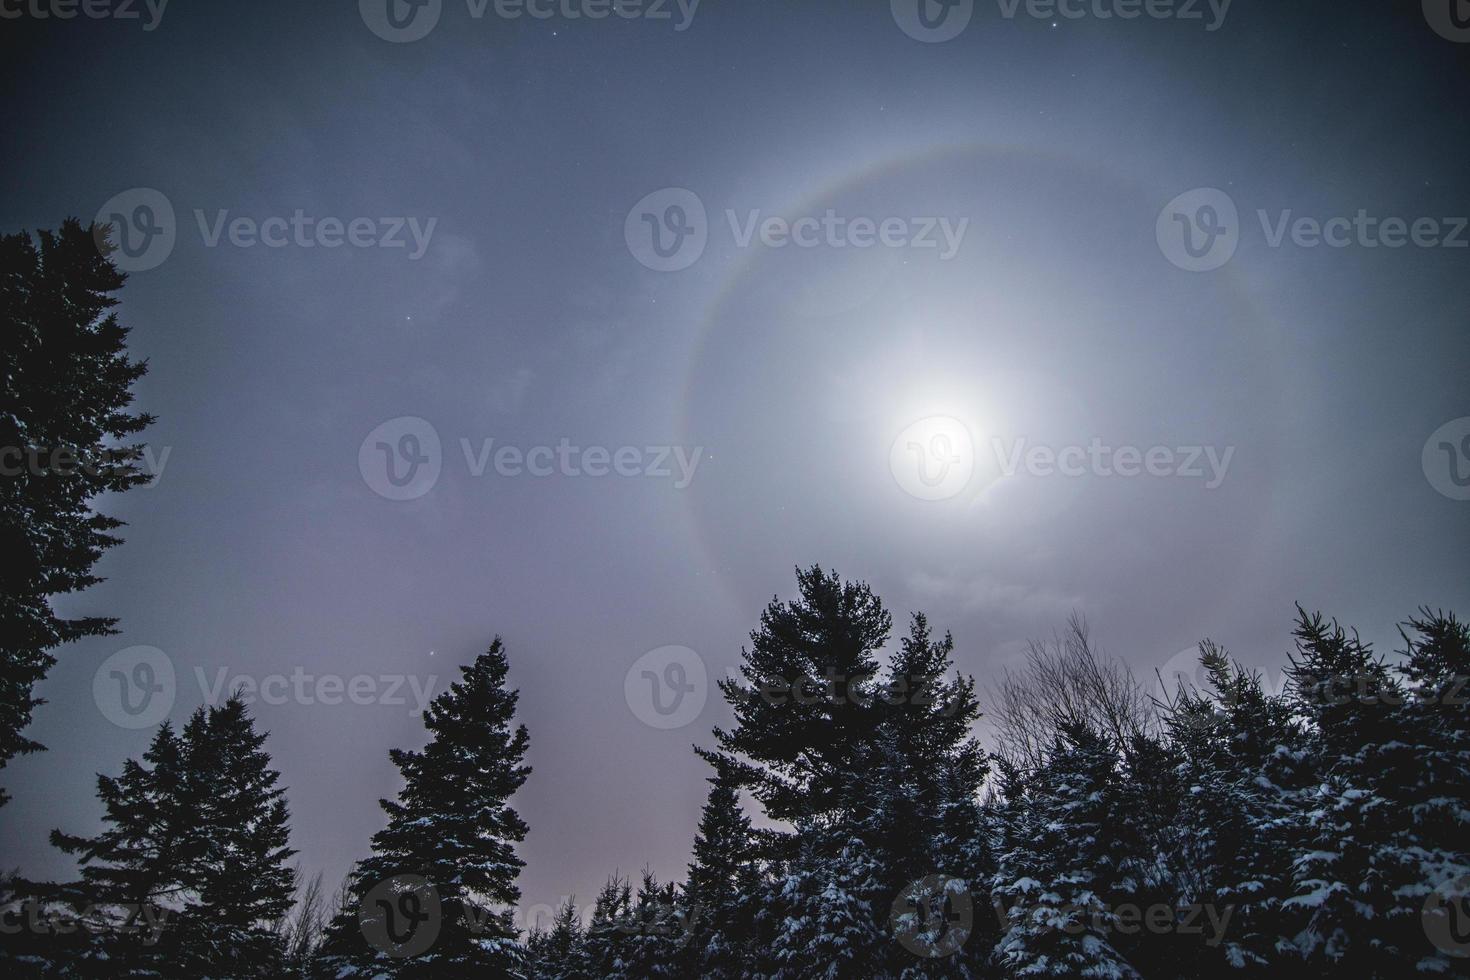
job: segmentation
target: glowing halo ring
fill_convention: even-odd
[[[1142,183],[1131,180],[1127,173],[1099,166],[1068,153],[1009,144],[975,142],[941,144],[911,153],[887,157],[835,177],[796,199],[796,204],[778,213],[807,214],[813,206],[870,182],[908,168],[930,164],[951,156],[1032,157],[1073,169],[1114,184],[1141,200],[1168,201],[1179,189],[1168,190],[1152,195]],[[687,446],[693,444],[690,413],[697,367],[704,362],[706,347],[730,300],[764,255],[760,248],[748,248],[730,267],[724,280],[714,289],[689,341],[683,382],[679,390],[675,426],[680,442]],[[1212,272],[1245,318],[1271,382],[1277,418],[1287,388],[1284,357],[1280,356],[1279,331],[1267,329],[1268,322],[1236,265],[1229,264]],[[707,568],[717,565],[714,548],[692,497],[687,497],[683,509],[690,538]],[[1275,486],[1251,534],[1248,555],[1241,560],[1242,566],[1260,556],[1264,539],[1264,519],[1276,504]],[[721,577],[721,587],[736,609],[744,612],[743,597],[733,591],[726,577]],[[793,565],[820,560],[822,556],[791,556]],[[1167,273],[1171,268],[1163,254],[1159,258],[1161,272]],[[1140,223],[1148,224],[1153,215],[1141,214]]]

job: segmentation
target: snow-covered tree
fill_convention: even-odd
[[[380,800],[389,824],[372,838],[372,853],[354,869],[351,888],[358,905],[355,914],[339,915],[330,929],[322,969],[330,975],[407,977],[512,976],[520,974],[525,954],[508,912],[521,896],[516,881],[523,864],[514,847],[525,838],[527,826],[508,802],[531,772],[523,762],[529,739],[525,727],[513,723],[518,693],[505,687],[509,666],[498,636],[487,651],[461,670],[462,677],[431,702],[423,717],[431,739],[422,751],[395,749],[389,754],[406,783],[395,800]],[[412,955],[394,957],[369,945],[360,930],[376,935],[398,896],[411,901],[407,908],[427,909],[435,902],[439,913],[424,928],[438,928],[431,946]],[[365,897],[392,882],[388,909],[370,907]]]
[[[1058,739],[1042,771],[1031,775],[1035,785],[1024,794],[999,865],[993,894],[1007,911],[1008,926],[995,951],[998,964],[1010,975],[1073,977],[1136,977],[1141,975],[1113,943],[1117,935],[1114,910],[1131,895],[1125,875],[1129,872],[1115,833],[1123,813],[1117,751],[1083,720],[1063,721]]]
[[[1398,948],[1384,924],[1395,905],[1388,844],[1403,814],[1396,769],[1413,763],[1414,747],[1400,739],[1399,725],[1404,692],[1392,670],[1355,633],[1299,609],[1295,651],[1288,670],[1294,707],[1312,728],[1309,748],[1314,784],[1302,793],[1293,860],[1291,894],[1283,904],[1288,919],[1286,931],[1309,965],[1322,970],[1349,964],[1376,973],[1387,973],[1403,963],[1408,951]]]

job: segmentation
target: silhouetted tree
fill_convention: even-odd
[[[372,853],[354,869],[351,888],[357,904],[335,918],[324,946],[321,969],[329,975],[360,975],[420,978],[521,975],[525,952],[512,923],[509,910],[521,897],[516,881],[523,864],[514,847],[524,839],[528,827],[508,802],[531,772],[523,761],[529,740],[525,727],[513,723],[519,693],[506,688],[508,663],[499,637],[448,689],[433,700],[423,716],[431,739],[422,751],[395,749],[389,755],[406,781],[396,800],[380,800],[389,824],[372,838]],[[413,908],[426,909],[430,890],[440,912],[421,927],[438,929],[431,946],[413,955],[397,957],[368,943],[362,930],[399,928],[389,917],[393,912],[364,901],[374,888],[384,884],[391,889],[390,908],[397,898],[412,898]]]
[[[0,565],[0,769],[15,756],[43,748],[22,734],[38,704],[32,690],[55,662],[51,651],[70,640],[111,632],[115,619],[97,616],[62,618],[50,606],[53,597],[85,589],[99,580],[91,572],[101,553],[121,541],[113,532],[123,523],[94,510],[94,500],[102,493],[124,491],[148,479],[137,465],[142,447],[124,442],[151,424],[152,416],[125,411],[133,399],[132,384],[146,372],[146,364],[128,359],[125,346],[128,332],[111,310],[125,278],[99,249],[90,231],[71,218],[59,230],[0,235],[0,379],[0,553],[5,556]]]

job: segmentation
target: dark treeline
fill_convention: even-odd
[[[1275,693],[1211,642],[1200,645],[1206,687],[1150,699],[1119,664],[1096,653],[1079,621],[996,686],[997,751],[986,753],[973,733],[981,709],[973,681],[954,672],[953,641],[917,613],[894,645],[890,615],[869,588],[816,567],[799,572],[796,598],[770,603],[742,656],[742,678],[721,683],[736,720],[699,751],[712,769],[685,882],[613,876],[585,910],[568,901],[547,928],[520,929],[517,846],[528,830],[508,801],[530,775],[504,648],[498,638],[425,713],[426,748],[391,753],[405,787],[382,805],[387,822],[334,900],[294,877],[282,791],[247,710],[238,698],[196,712],[179,731],[163,724],[143,759],[98,780],[106,828],[92,839],[56,832],[52,842],[81,862],[81,880],[60,885],[11,880],[7,922],[32,921],[6,934],[10,975],[176,977],[917,977],[1465,974],[1470,943],[1464,911],[1470,756],[1465,680],[1470,671],[1470,629],[1452,616],[1426,611],[1403,625],[1404,650],[1390,663],[1344,628],[1299,610],[1285,691]]]
[[[294,869],[285,792],[248,707],[238,695],[157,730],[145,754],[96,782],[103,828],[91,837],[60,826],[51,841],[80,868],[72,882],[0,881],[0,966],[11,977],[296,978],[1010,977],[1367,976],[1470,973],[1470,691],[1470,629],[1450,615],[1424,609],[1402,626],[1403,649],[1387,660],[1336,623],[1300,610],[1279,693],[1209,641],[1199,647],[1204,684],[1148,693],[1119,662],[1097,654],[1079,620],[1055,643],[1034,645],[1023,670],[993,680],[991,751],[977,740],[980,702],[973,679],[956,674],[953,641],[916,613],[900,634],[870,588],[815,567],[799,572],[795,598],[770,602],[742,655],[742,676],[720,684],[735,721],[698,749],[711,775],[684,882],[613,875],[585,909],[568,900],[549,925],[527,931],[517,912],[525,823],[509,802],[530,775],[506,652],[498,638],[424,712],[425,748],[390,753],[404,788],[381,805],[385,823],[335,896]],[[150,421],[126,410],[143,367],[127,358],[111,295],[123,279],[74,220],[55,233],[0,237],[1,445],[20,455],[0,483],[0,764],[43,747],[23,736],[56,647],[113,629],[111,618],[58,618],[51,599],[87,587],[119,523],[93,510],[96,495],[137,485],[140,446],[124,444]]]

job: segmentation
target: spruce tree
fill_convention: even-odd
[[[54,663],[53,648],[80,637],[110,633],[116,620],[102,616],[61,617],[51,608],[52,597],[82,590],[98,581],[92,570],[101,554],[121,541],[114,532],[122,523],[93,509],[100,494],[124,491],[148,479],[138,466],[142,448],[125,442],[152,422],[150,415],[128,413],[133,383],[146,372],[146,364],[128,359],[125,346],[128,332],[111,310],[125,278],[99,250],[91,232],[71,218],[57,231],[0,235],[0,378],[0,553],[6,557],[0,564],[0,769],[15,756],[43,748],[21,734],[39,703],[32,691]]]
[[[1121,815],[1117,750],[1083,721],[1069,720],[1060,725],[1061,733],[1043,772],[1034,775],[1035,789],[1027,793],[1018,824],[1011,829],[1007,851],[1001,856],[995,892],[1007,911],[1007,928],[996,949],[997,964],[1012,975],[1134,977],[1141,975],[1115,946],[1114,909],[1132,897],[1123,878],[1122,856],[1114,834]]]
[[[935,874],[952,882],[950,886],[967,892],[973,905],[984,905],[995,862],[983,837],[979,794],[990,772],[987,758],[972,730],[980,715],[973,679],[955,674],[952,635],[935,639],[925,614],[915,613],[887,672],[883,695],[882,737],[871,750],[870,778],[865,784],[860,836],[885,868],[884,887],[890,899],[919,880]],[[980,970],[995,934],[988,918],[971,921],[965,945],[935,963],[915,963],[909,952],[890,942],[896,970],[910,974],[965,976]]]
[[[166,722],[158,731],[141,763],[128,760],[120,778],[98,777],[107,828],[91,839],[53,832],[52,842],[81,863],[81,881],[60,891],[74,904],[115,922],[123,913],[146,909],[167,931],[100,929],[72,966],[77,972],[125,970],[136,976],[187,977],[273,977],[281,974],[281,941],[272,925],[290,909],[295,873],[286,863],[294,853],[287,845],[289,815],[264,743],[240,698],[231,696],[222,706],[197,709],[178,736]]]
[[[797,826],[798,853],[784,874],[771,883],[767,903],[774,912],[774,936],[758,960],[764,973],[776,980],[803,980],[809,978],[852,980],[881,976],[892,940],[886,933],[886,907],[878,908],[874,897],[881,895],[883,871],[857,838],[847,833],[840,822],[804,821]]]
[[[395,749],[389,753],[406,783],[395,800],[380,800],[389,824],[372,838],[372,853],[353,870],[352,893],[359,904],[355,915],[339,915],[332,925],[324,951],[324,970],[394,977],[452,978],[469,975],[516,976],[522,972],[524,951],[508,914],[521,895],[515,881],[524,862],[515,853],[528,828],[508,802],[531,772],[523,761],[529,740],[525,727],[513,724],[518,692],[505,688],[509,667],[499,636],[483,654],[461,671],[462,677],[432,701],[423,717],[431,739],[422,751]],[[371,930],[388,913],[363,901],[380,884],[395,890],[409,877],[437,898],[437,935],[428,949],[398,959],[368,945],[360,929]]]
[[[717,766],[698,826],[685,896],[685,921],[692,934],[687,950],[690,973],[726,980],[742,976],[747,972],[754,936],[755,906],[760,880],[755,838],[750,821],[740,806],[736,779],[728,767]]]
[[[660,884],[651,870],[644,869],[634,903],[625,942],[626,954],[625,970],[629,976],[650,980],[683,976],[680,966],[688,936],[683,925],[680,896],[674,883]]]
[[[877,653],[889,636],[891,617],[865,583],[843,583],[837,575],[815,566],[797,572],[799,598],[783,603],[774,598],[762,614],[760,628],[751,633],[752,647],[742,651],[742,681],[727,678],[719,685],[735,712],[736,726],[731,732],[715,729],[721,764],[730,766],[753,791],[771,818],[786,822],[840,808],[845,790],[859,775],[851,749],[872,737],[880,716],[873,706]]]
[[[1178,870],[1181,896],[1230,915],[1228,930],[1213,951],[1198,949],[1199,962],[1218,956],[1220,968],[1259,970],[1295,955],[1282,934],[1282,902],[1290,896],[1292,828],[1298,820],[1296,807],[1310,781],[1305,754],[1305,734],[1284,697],[1265,693],[1259,673],[1242,668],[1221,648],[1206,640],[1200,646],[1200,659],[1209,687],[1202,691],[1182,690],[1168,708],[1165,727],[1180,758],[1178,790],[1182,796],[1176,823],[1165,845],[1171,864]]]
[[[191,904],[203,861],[204,828],[196,824],[188,808],[192,801],[189,744],[166,721],[158,730],[140,761],[128,759],[118,777],[98,774],[97,794],[103,805],[104,830],[92,838],[52,831],[52,844],[78,860],[81,880],[50,893],[75,908],[93,908],[102,925],[93,941],[72,947],[59,958],[58,969],[87,977],[113,968],[125,975],[144,977],[174,976],[171,965],[177,961],[179,915]],[[165,931],[126,931],[111,927],[148,908]]]
[[[1425,905],[1436,889],[1463,894],[1463,878],[1470,874],[1470,842],[1465,831],[1470,822],[1470,658],[1470,627],[1453,616],[1424,609],[1400,628],[1404,641],[1405,702],[1399,707],[1398,741],[1413,747],[1411,752],[1398,752],[1393,784],[1397,806],[1383,863],[1394,900],[1384,925],[1388,945],[1399,953],[1402,972],[1439,973],[1470,972],[1470,963],[1434,942],[1431,937],[1457,936],[1446,927],[1443,931],[1425,918]],[[1463,937],[1464,922],[1455,923]]]
[[[527,951],[530,964],[529,975],[544,980],[593,980],[587,968],[584,931],[574,899],[569,898],[560,907],[550,928],[536,933],[527,941]]]
[[[1414,747],[1398,738],[1404,692],[1388,666],[1355,634],[1299,608],[1295,651],[1288,670],[1294,707],[1311,727],[1310,758],[1315,784],[1301,796],[1293,860],[1291,896],[1282,904],[1288,916],[1288,935],[1312,969],[1331,970],[1348,963],[1377,975],[1390,975],[1403,963],[1408,952],[1398,947],[1385,924],[1397,903],[1387,846],[1407,801],[1398,779],[1413,762]]]
[[[584,940],[587,967],[591,974],[604,980],[627,980],[635,975],[630,972],[631,952],[631,924],[634,918],[632,892],[630,882],[615,872],[606,882],[595,899],[592,914]]]
[[[296,852],[288,847],[289,816],[282,789],[264,746],[267,733],[257,732],[245,703],[236,695],[219,706],[198,710],[184,730],[190,760],[186,811],[201,837],[191,885],[193,900],[180,922],[180,962],[197,975],[240,977],[280,976],[284,951],[281,935],[273,927],[291,908],[296,872],[286,863]]]

